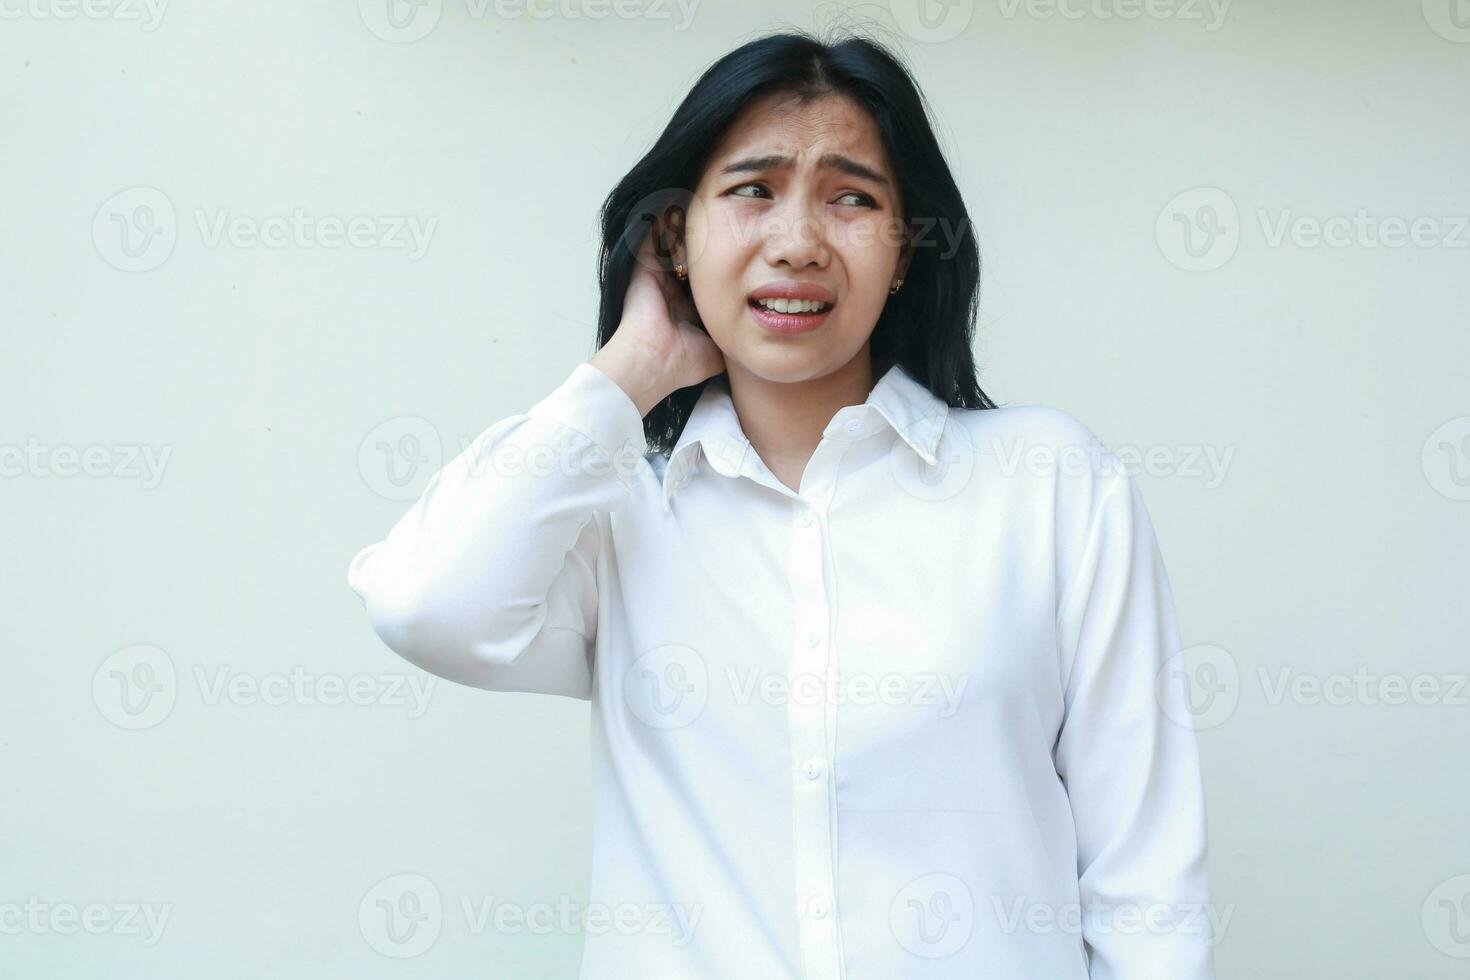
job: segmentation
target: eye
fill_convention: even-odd
[[[733,188],[727,193],[734,196],[747,197],[751,195],[739,194],[735,193],[745,188],[758,188],[766,190],[763,184],[756,182],[752,182],[740,185]]]
[[[858,192],[848,192],[842,195],[844,198],[851,197],[859,198],[859,206],[871,208],[878,208],[877,202],[870,196],[864,193]]]
[[[847,192],[841,195],[841,199],[850,198],[856,198],[856,206],[876,209],[880,206],[870,195],[860,192]],[[765,195],[770,193],[763,183],[755,182],[749,182],[730,189],[727,194],[732,196],[745,197],[751,197],[752,195],[737,193],[747,188],[755,188],[761,190]]]

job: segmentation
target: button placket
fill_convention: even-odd
[[[797,909],[803,950],[804,980],[839,980],[844,975],[833,897],[833,844],[830,781],[826,778],[830,705],[828,693],[830,604],[826,586],[823,515],[832,495],[832,476],[839,451],[833,445],[823,444],[808,465],[812,476],[807,495],[792,498],[793,516],[788,558],[794,611],[788,720],[793,762],[793,820]]]

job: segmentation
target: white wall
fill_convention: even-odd
[[[417,706],[397,681],[431,682],[377,641],[344,575],[353,552],[384,534],[436,466],[496,419],[525,409],[593,351],[597,206],[710,60],[769,27],[894,18],[887,5],[632,4],[644,16],[591,19],[579,3],[550,18],[499,16],[469,0],[433,0],[400,31],[377,5],[172,2],[163,7],[0,0],[0,245],[3,669],[0,697],[0,908],[0,974],[57,977],[573,977],[582,936],[477,929],[460,902],[584,902],[589,846],[585,703],[477,691],[434,680]],[[1157,468],[1141,475],[1201,682],[1224,685],[1200,717],[1217,903],[1230,917],[1216,956],[1223,977],[1455,978],[1467,970],[1470,875],[1465,554],[1470,543],[1470,339],[1464,301],[1470,258],[1470,9],[1463,0],[1412,2],[1155,0],[1136,18],[1112,17],[1128,0],[1041,2],[960,1],[935,30],[891,31],[933,103],[983,242],[982,384],[1000,402],[1053,404],[1079,416],[1112,445],[1154,450]],[[440,938],[413,962],[380,955],[358,918],[385,878],[423,874],[444,899]],[[1361,215],[1342,247],[1272,238],[1281,222]],[[299,209],[309,220],[279,248],[209,235],[218,219],[259,229]],[[1198,260],[1184,252],[1175,215],[1203,222],[1205,204],[1229,232]],[[374,446],[418,435],[422,460],[398,487]],[[320,219],[367,219],[368,245],[322,247]],[[161,234],[135,257],[112,220],[148,216]],[[1421,245],[1383,246],[1377,223],[1420,219]],[[361,685],[370,704],[317,704],[337,678]],[[1384,703],[1378,684],[1397,676],[1433,703]],[[51,932],[93,902],[101,934]],[[401,218],[425,236],[420,251],[380,241]],[[257,692],[299,668],[306,682],[270,704]],[[124,914],[130,904],[167,916],[160,937]],[[1330,702],[1294,684],[1360,682]],[[89,461],[90,477],[68,468],[68,448]]]

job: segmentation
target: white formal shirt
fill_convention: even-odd
[[[953,410],[897,366],[882,375],[865,401],[834,414],[794,490],[779,482],[743,434],[724,378],[708,384],[667,461],[648,449],[636,403],[599,368],[584,362],[532,408],[495,423],[439,472],[385,539],[358,552],[348,573],[376,632],[398,654],[435,675],[486,690],[544,692],[591,701],[594,852],[584,931],[583,980],[958,980],[1212,980],[1204,798],[1172,597],[1150,520],[1131,473],[1073,416],[1043,405]]]

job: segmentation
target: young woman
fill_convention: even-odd
[[[439,473],[386,538],[356,555],[348,576],[379,635],[394,651],[433,674],[488,690],[552,693],[591,701],[594,767],[594,855],[582,977],[675,980],[990,978],[1022,980],[1212,980],[1204,800],[1187,690],[1175,680],[1180,642],[1171,593],[1146,509],[1131,476],[1079,420],[1048,406],[995,407],[979,389],[971,349],[979,268],[975,234],[909,73],[876,43],[785,34],[757,39],[722,58],[701,77],[655,144],[604,205],[601,324],[596,353],[527,411],[498,421]]]

